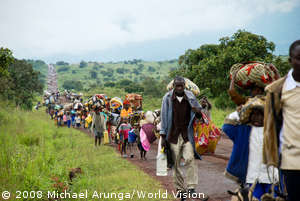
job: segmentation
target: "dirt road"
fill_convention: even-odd
[[[210,197],[209,201],[225,201],[230,200],[230,196],[227,194],[227,190],[233,190],[238,187],[235,183],[226,178],[223,174],[232,149],[232,143],[226,136],[222,136],[217,148],[215,155],[204,155],[201,160],[196,160],[198,167],[199,184],[196,190],[198,194],[199,193],[204,193]],[[147,161],[140,160],[139,153],[136,149],[134,153],[136,157],[132,158],[128,158],[126,159],[139,167],[145,172],[159,181],[169,191],[176,191],[173,185],[172,170],[168,170],[168,176],[164,177],[156,176],[156,162],[157,146],[157,142],[151,145],[151,150],[147,154]]]
[[[232,147],[232,143],[226,136],[222,136],[217,147],[215,154],[207,155],[203,155],[201,160],[196,160],[198,167],[198,172],[199,184],[195,191],[198,193],[203,193],[209,196],[209,201],[228,201],[232,198],[227,194],[227,190],[233,190],[238,187],[235,183],[228,179],[224,175],[224,171],[230,155]],[[147,160],[140,160],[139,153],[138,149],[135,146],[134,153],[134,158],[125,158],[129,161],[137,166],[143,171],[160,182],[164,188],[171,192],[175,190],[173,183],[172,170],[168,170],[168,176],[163,177],[161,176],[156,176],[156,167],[157,141],[155,141],[151,146],[150,150],[147,154]],[[84,129],[79,129],[92,137],[94,137],[88,131]],[[115,147],[117,152],[117,145],[113,144],[109,146]],[[126,153],[129,155],[129,151]]]

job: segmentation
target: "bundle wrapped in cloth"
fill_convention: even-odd
[[[110,102],[110,107],[113,109],[122,108],[123,107],[123,103],[122,99],[118,97],[115,97],[111,99]]]
[[[105,107],[107,103],[107,96],[104,94],[95,94],[95,95],[91,97],[87,103],[87,105],[94,109],[95,108]]]
[[[208,120],[205,124],[202,120],[196,119],[193,124],[194,134],[195,146],[196,152],[200,155],[207,153],[214,153],[216,149],[216,147],[221,136],[221,132],[209,118],[203,113],[202,114],[203,118],[205,118]]]
[[[265,101],[265,96],[256,96],[252,98],[249,98],[247,102],[245,104],[238,108],[239,120],[242,124],[247,123],[250,121],[250,116],[253,110],[254,109],[258,109],[264,111]]]
[[[200,90],[197,85],[187,78],[183,78],[185,79],[185,88],[190,91],[192,91],[195,96],[201,95],[200,94]],[[167,90],[171,90],[173,89],[173,85],[174,81],[173,79],[167,86]]]
[[[230,79],[232,79],[233,75],[236,74],[235,81],[235,85],[239,87],[244,89],[248,89],[256,85],[263,88],[267,85],[280,78],[279,72],[273,64],[254,61],[250,61],[250,62],[234,64],[231,68],[230,71]]]
[[[63,109],[66,111],[70,111],[72,109],[73,105],[73,103],[68,103],[64,105]]]
[[[132,108],[135,110],[142,108],[142,101],[143,99],[141,95],[133,93],[129,94],[128,93],[125,97],[125,100],[128,100]]]

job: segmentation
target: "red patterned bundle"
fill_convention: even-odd
[[[255,85],[263,88],[274,81],[280,78],[278,71],[274,65],[270,63],[266,63],[253,61],[251,62],[241,63],[235,64],[231,67],[230,72],[230,79],[232,79],[232,77],[236,72],[235,83],[236,85],[244,89],[248,89],[254,86]]]

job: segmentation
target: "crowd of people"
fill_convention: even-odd
[[[158,123],[158,115],[154,116],[150,110],[145,114],[142,110],[142,104],[140,95],[136,94],[128,94],[138,97],[136,101],[125,97],[124,101],[117,97],[113,98],[109,98],[104,94],[97,94],[83,101],[82,94],[78,96],[71,96],[69,92],[65,92],[62,97],[58,97],[54,94],[46,96],[45,94],[43,102],[46,107],[46,111],[54,121],[57,127],[63,127],[83,129],[95,135],[95,147],[100,146],[103,138],[104,138],[104,143],[112,144],[116,144],[122,157],[128,157],[127,153],[130,152],[130,157],[134,158],[134,149],[137,148],[140,150],[140,156],[142,160],[146,160],[146,154],[152,141],[151,140],[157,131],[157,129],[150,130],[142,133],[142,138],[140,135],[140,130],[144,127],[151,125],[154,129]],[[151,142],[148,141],[149,136]]]
[[[270,68],[273,72],[273,77],[268,75],[268,81],[264,76],[255,76],[263,81],[255,83],[245,82],[248,86],[244,90],[249,96],[242,96],[234,86],[241,86],[243,79],[237,83],[238,70],[246,65],[242,64],[231,76],[231,81],[228,93],[232,100],[237,105],[236,110],[227,116],[221,131],[211,126],[211,105],[205,97],[199,101],[193,92],[187,89],[185,78],[177,76],[172,83],[172,88],[163,96],[160,112],[160,121],[156,121],[154,111],[148,116],[140,110],[134,110],[128,100],[118,104],[111,104],[107,98],[100,98],[100,96],[93,96],[85,104],[79,99],[75,99],[69,110],[54,107],[54,110],[48,111],[52,118],[57,122],[57,126],[65,125],[71,127],[91,129],[95,136],[95,146],[100,145],[103,134],[108,130],[109,143],[117,143],[121,156],[126,157],[129,149],[130,157],[134,157],[133,153],[134,143],[140,149],[140,158],[146,160],[146,154],[157,137],[161,138],[161,145],[168,157],[168,166],[173,168],[173,175],[178,197],[185,201],[187,195],[194,194],[198,185],[198,168],[194,159],[201,159],[203,146],[209,146],[209,142],[204,142],[205,137],[216,145],[220,137],[219,132],[225,133],[233,143],[232,152],[225,173],[226,177],[235,181],[243,187],[249,187],[251,200],[279,200],[298,201],[300,196],[298,189],[300,185],[300,138],[299,134],[300,126],[300,41],[298,40],[291,45],[289,51],[289,61],[292,67],[288,74],[281,78],[274,66]],[[247,195],[237,192],[232,194],[240,200],[246,200]],[[255,62],[246,67],[248,76],[255,67]],[[186,179],[184,179],[182,168],[186,168]],[[185,166],[181,167],[182,158],[185,162]],[[265,65],[260,62],[256,65],[261,67]],[[198,127],[194,120],[199,120]],[[204,127],[207,131],[207,136],[205,136]],[[207,196],[201,200],[208,200]]]

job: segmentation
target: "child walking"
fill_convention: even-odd
[[[128,118],[124,117],[126,118],[123,118],[122,123],[119,128],[119,132],[121,148],[121,153],[122,157],[127,157],[126,151],[126,147],[128,142],[128,138],[129,132],[132,128],[130,124],[128,122]]]
[[[130,157],[133,158],[134,156],[133,151],[134,143],[136,142],[137,136],[139,132],[138,123],[135,123],[133,127],[129,132],[128,141],[128,146],[130,153]]]
[[[260,199],[263,194],[268,193],[272,186],[272,184],[278,182],[278,172],[277,168],[273,167],[268,168],[262,161],[264,122],[264,97],[255,97],[249,99],[242,107],[238,113],[236,112],[230,114],[225,121],[225,123],[222,128],[225,133],[233,142],[233,147],[230,159],[227,166],[225,174],[228,177],[240,183],[247,184],[251,186],[256,183],[253,194],[254,198]]]
[[[81,127],[81,119],[80,114],[76,114],[75,119],[76,127],[79,128]]]

